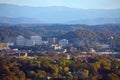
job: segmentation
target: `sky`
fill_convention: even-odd
[[[0,0],[0,3],[14,4],[28,6],[35,6],[39,7],[37,6],[41,7],[42,5],[42,7],[51,6],[65,6],[74,8],[89,9],[116,9],[120,8],[120,0]]]

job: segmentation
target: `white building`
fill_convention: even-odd
[[[20,35],[16,37],[16,45],[20,45],[24,46],[25,40],[25,38],[21,35]]]
[[[67,55],[67,59],[71,59],[71,57],[68,53]]]
[[[14,46],[14,43],[9,43],[11,42],[7,43],[9,47],[10,46]]]
[[[59,41],[59,45],[62,47],[64,47],[68,46],[68,40],[67,39],[63,39]]]
[[[110,47],[110,45],[108,44],[104,44],[96,43],[95,47],[98,47],[102,49],[109,49]]]
[[[34,47],[35,44],[36,45],[42,45],[42,37],[38,36],[31,36],[31,39],[30,39]]]
[[[90,48],[90,53],[96,53],[95,49],[94,48]]]

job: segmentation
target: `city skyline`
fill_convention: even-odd
[[[68,0],[70,1],[66,0],[68,1],[62,0],[43,0],[45,1],[41,0],[19,0],[21,1],[17,0],[0,0],[0,4],[14,4],[24,6],[28,6],[41,7],[56,6],[63,6],[75,8],[88,9],[116,9],[120,8],[120,0],[96,0],[98,1],[94,0],[76,0],[72,1],[74,0]]]

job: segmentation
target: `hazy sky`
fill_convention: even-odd
[[[0,0],[0,3],[6,3],[17,4],[22,5],[37,6],[66,6],[76,8],[92,9],[113,9],[120,8],[120,0]]]

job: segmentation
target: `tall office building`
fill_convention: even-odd
[[[54,37],[53,38],[49,38],[48,40],[49,44],[57,44],[58,43],[58,39]]]
[[[62,47],[64,47],[68,46],[68,40],[67,39],[63,39],[59,41],[59,45]]]
[[[38,36],[31,36],[31,39],[30,39],[33,45],[42,45],[42,37]]]
[[[16,37],[16,45],[19,45],[24,46],[25,40],[25,38],[21,35],[20,35]]]

